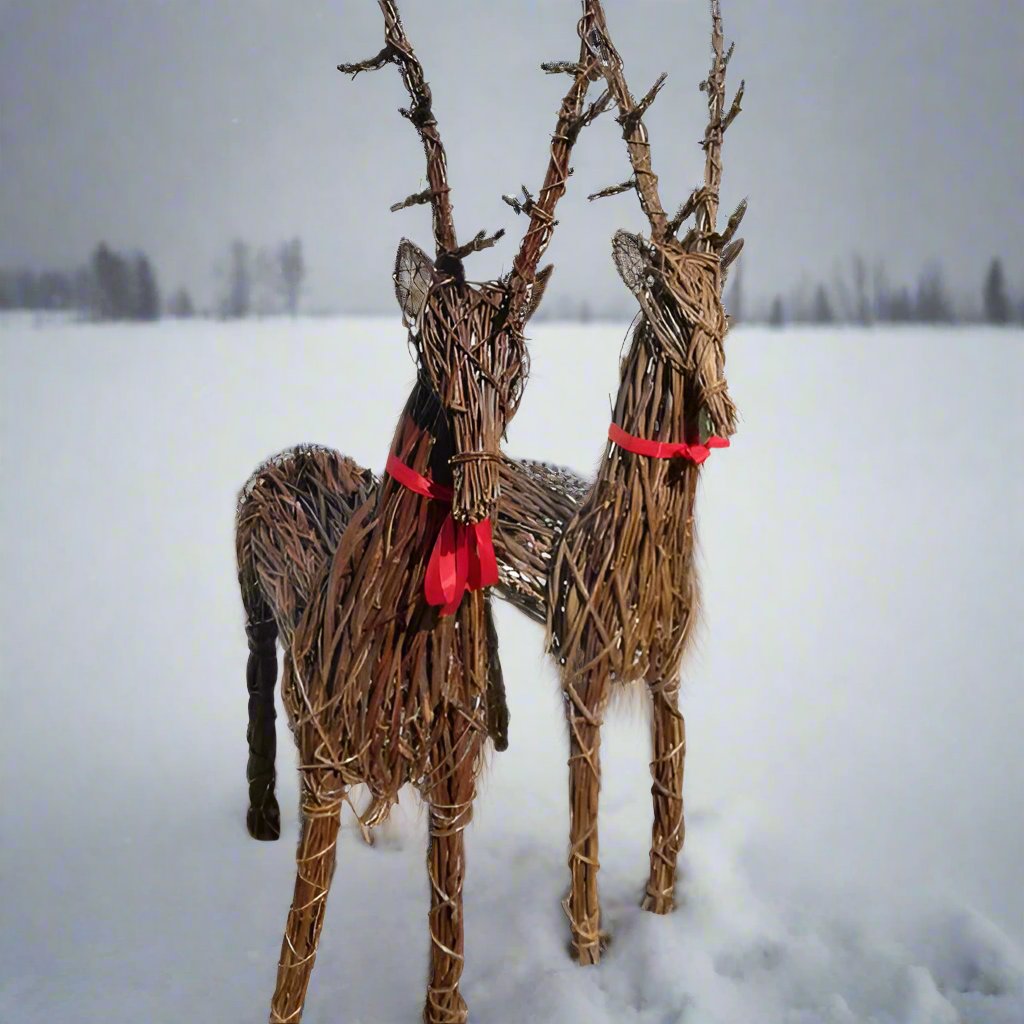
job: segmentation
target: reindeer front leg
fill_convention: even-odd
[[[481,742],[481,731],[453,714],[451,729],[458,737],[452,745],[452,752],[434,774],[442,776],[439,781],[424,788],[424,796],[429,805],[429,826],[430,832],[427,865],[431,894],[429,925],[431,944],[431,962],[426,1003],[423,1014],[424,1024],[467,1024],[468,1007],[459,990],[464,964],[463,888],[466,868],[464,830],[471,820]]]
[[[678,677],[670,680],[649,679],[648,684],[652,700],[652,759],[650,763],[654,815],[650,856],[650,875],[642,904],[643,909],[659,914],[667,914],[675,908],[675,887],[678,855],[683,845],[685,833],[683,798],[683,783],[686,742],[684,718],[678,706],[680,684]]]
[[[598,891],[598,809],[601,778],[600,763],[600,732],[608,688],[608,680],[604,674],[590,673],[582,677],[564,678],[563,685],[570,744],[569,768],[570,836],[569,866],[571,875],[570,892],[562,903],[570,922],[573,953],[582,966],[599,962],[605,938],[600,929],[600,909]]]

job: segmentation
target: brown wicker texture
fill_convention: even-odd
[[[533,617],[546,621],[551,648],[560,666],[570,741],[570,890],[565,902],[575,954],[584,965],[599,961],[603,942],[597,883],[599,865],[597,816],[600,785],[600,730],[612,685],[645,680],[652,702],[652,761],[654,821],[644,908],[663,914],[673,909],[677,859],[685,836],[682,793],[686,727],[678,705],[680,665],[697,614],[699,590],[694,561],[694,508],[699,466],[683,459],[663,460],[632,454],[608,442],[593,485],[551,467],[506,459],[502,467],[502,504],[496,536],[503,594]],[[651,440],[680,442],[733,433],[736,414],[725,383],[723,338],[728,327],[721,301],[723,271],[742,246],[731,240],[746,208],[742,203],[721,235],[715,231],[723,133],[739,111],[739,98],[723,116],[726,62],[717,0],[712,7],[712,69],[702,88],[708,93],[710,118],[703,145],[707,154],[705,180],[673,219],[667,218],[659,197],[643,115],[661,87],[663,76],[638,104],[630,93],[599,3],[595,4],[595,31],[602,68],[616,102],[634,173],[629,182],[603,190],[592,199],[635,188],[651,226],[650,240],[619,231],[612,246],[616,265],[642,310],[623,364],[613,421],[628,433]],[[680,241],[674,236],[693,212],[697,223]]]
[[[591,0],[583,3],[581,57],[559,114],[543,188],[512,202],[530,221],[509,276],[480,285],[466,282],[462,260],[500,238],[482,233],[460,246],[454,229],[444,155],[429,89],[392,0],[378,0],[385,22],[385,47],[374,59],[339,68],[353,75],[395,63],[411,96],[406,116],[417,128],[425,150],[430,188],[396,205],[432,204],[436,255],[434,261],[407,240],[401,244],[395,270],[396,291],[419,363],[419,377],[398,424],[390,452],[413,471],[453,490],[452,507],[410,491],[387,473],[379,480],[334,451],[306,445],[265,462],[241,494],[238,511],[237,555],[250,644],[250,830],[256,838],[277,838],[280,821],[273,795],[275,633],[285,648],[282,697],[300,756],[302,825],[294,897],[287,921],[270,1020],[279,1023],[300,1021],[335,863],[340,811],[351,785],[366,784],[374,801],[365,823],[382,821],[404,783],[412,783],[428,804],[431,962],[424,1019],[431,1024],[463,1024],[468,1014],[459,990],[463,959],[464,826],[469,823],[483,747],[489,731],[501,741],[507,726],[495,635],[484,591],[466,593],[454,615],[442,616],[424,597],[424,578],[434,542],[448,513],[459,523],[474,524],[494,515],[500,494],[500,439],[519,402],[527,368],[523,328],[539,301],[549,271],[536,272],[552,233],[556,203],[565,191],[571,149],[580,130],[609,104],[607,96],[585,109],[587,86],[601,74],[586,42],[594,21]]]

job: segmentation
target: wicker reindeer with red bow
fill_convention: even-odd
[[[599,961],[603,942],[597,886],[601,724],[612,688],[645,681],[652,703],[654,824],[644,908],[659,914],[673,910],[677,858],[683,843],[684,719],[678,705],[680,666],[698,609],[698,583],[694,561],[694,507],[700,467],[714,448],[726,447],[735,426],[735,409],[726,389],[723,341],[728,325],[721,301],[724,273],[743,245],[732,240],[746,207],[742,202],[721,234],[716,231],[723,134],[739,112],[743,85],[730,108],[725,107],[725,76],[731,50],[725,54],[718,1],[712,0],[712,70],[701,87],[708,95],[710,116],[703,143],[706,156],[705,179],[673,218],[668,217],[661,203],[643,116],[662,86],[664,75],[638,103],[631,96],[599,2],[595,2],[594,50],[615,99],[634,174],[630,180],[596,194],[591,199],[635,190],[651,227],[650,239],[619,231],[612,245],[618,272],[640,304],[640,314],[622,368],[609,438],[593,483],[545,463],[505,460],[502,475],[502,504],[494,536],[505,596],[545,626],[561,674],[570,745],[570,890],[565,902],[575,954],[584,965]],[[681,238],[676,237],[692,213],[696,224]]]
[[[580,130],[609,104],[609,94],[585,108],[587,86],[601,74],[593,51],[591,2],[584,3],[580,60],[561,106],[543,187],[519,204],[531,219],[510,273],[500,280],[471,285],[464,276],[463,259],[498,240],[481,233],[463,246],[456,239],[443,149],[428,87],[393,0],[378,0],[385,22],[385,46],[374,59],[339,68],[350,75],[395,64],[412,99],[404,114],[417,128],[426,154],[428,189],[395,206],[432,205],[436,259],[403,240],[395,269],[396,292],[418,359],[418,378],[399,421],[381,480],[346,457],[314,445],[291,449],[261,465],[241,494],[237,519],[237,557],[250,646],[249,829],[256,838],[277,838],[280,820],[273,793],[275,637],[285,649],[282,695],[299,753],[302,822],[293,902],[288,917],[270,1020],[299,1022],[318,942],[335,862],[341,808],[351,785],[366,784],[374,800],[370,825],[383,817],[405,783],[415,784],[428,807],[431,962],[424,1019],[431,1024],[463,1024],[468,1014],[458,988],[463,966],[463,830],[471,818],[476,779],[489,729],[495,732],[497,649],[483,589],[498,579],[489,526],[500,494],[500,440],[519,402],[527,367],[523,328],[538,303],[550,270],[536,271],[553,232],[555,206],[565,191],[570,153]]]

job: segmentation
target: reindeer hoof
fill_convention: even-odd
[[[602,956],[611,943],[611,935],[602,929],[597,942],[580,942],[573,938],[568,945],[569,956],[581,966],[587,966],[599,964]]]
[[[644,897],[641,904],[642,909],[649,912],[660,915],[666,915],[673,912],[676,908],[676,902],[673,895],[653,894],[647,892]]]
[[[460,994],[445,993],[442,998],[437,998],[430,992],[423,1014],[423,1024],[468,1024],[468,1007]]]
[[[281,832],[279,807],[275,799],[271,798],[267,804],[260,808],[250,807],[247,814],[247,828],[251,837],[260,841],[273,841],[279,839]]]

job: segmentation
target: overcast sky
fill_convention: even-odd
[[[405,234],[428,248],[432,236],[425,208],[389,214],[388,205],[423,187],[424,163],[413,129],[394,112],[406,97],[393,67],[349,81],[334,65],[374,54],[382,44],[381,15],[370,0],[0,0],[0,265],[78,265],[99,240],[151,253],[165,291],[183,283],[205,304],[215,297],[214,271],[234,235],[262,244],[301,234],[310,268],[307,306],[363,311],[394,308],[389,274],[397,242]],[[1002,254],[1015,292],[1024,291],[1024,8],[1019,0],[825,0],[813,3],[722,0],[727,34],[738,42],[730,73],[748,82],[744,112],[726,138],[724,199],[730,204],[749,194],[744,263],[748,295],[787,290],[802,275],[829,278],[854,250],[887,260],[891,277],[912,277],[926,260],[938,260],[955,289],[976,292],[989,258]],[[427,71],[448,156],[458,230],[464,239],[482,228],[521,228],[499,197],[523,184],[539,185],[564,79],[542,75],[539,61],[574,58],[579,0],[401,0],[407,30]],[[648,119],[665,206],[674,207],[700,178],[704,101],[696,87],[707,67],[708,30],[705,0],[606,0],[607,16],[635,93],[643,93],[662,69],[671,77]],[[584,195],[629,175],[624,148],[610,115],[583,134],[574,158],[576,172],[550,255],[559,266],[548,301],[575,302],[588,294],[598,310],[628,299],[611,266],[609,240],[615,228],[644,226],[631,194],[587,205]],[[508,240],[469,263],[469,275],[480,280],[508,267],[515,247]]]

